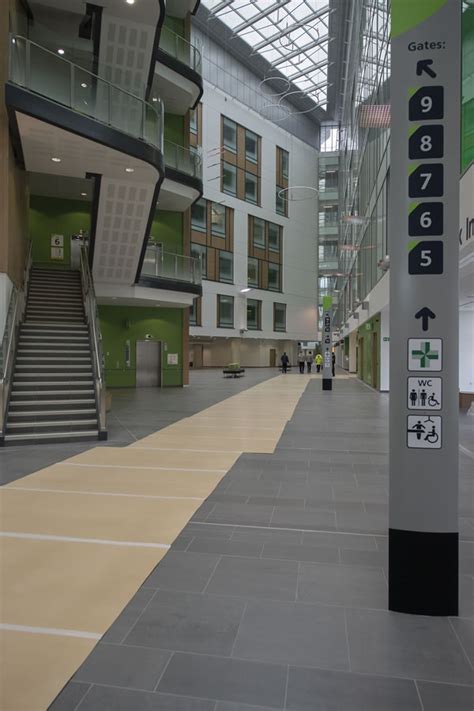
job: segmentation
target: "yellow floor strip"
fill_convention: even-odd
[[[0,631],[5,658],[0,675],[1,698],[0,709],[11,711],[44,711],[164,555],[167,549],[195,512],[243,452],[273,452],[286,423],[290,419],[311,375],[298,378],[278,376],[227,399],[123,448],[97,447],[11,483],[0,490],[3,532],[0,536],[0,550],[2,561]]]

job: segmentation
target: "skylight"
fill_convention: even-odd
[[[327,103],[328,80],[329,4],[328,0],[203,0],[203,5],[231,29],[240,38],[250,46],[253,54],[259,54],[271,64],[274,71],[268,73],[269,78],[278,72],[288,79],[288,85],[281,95],[280,101],[285,96],[306,96],[314,101],[319,107],[326,109]]]

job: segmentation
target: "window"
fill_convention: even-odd
[[[286,331],[286,304],[280,303],[274,303],[273,318],[273,330],[283,332],[281,331]]]
[[[257,163],[258,159],[258,136],[254,133],[246,129],[245,134],[245,147],[246,159],[252,162]]]
[[[265,249],[265,224],[264,220],[253,217],[253,241],[254,247]]]
[[[201,310],[200,297],[194,299],[189,311],[189,326],[201,326]]]
[[[258,180],[257,176],[251,173],[247,172],[245,174],[245,200],[253,203],[257,204],[258,200]]]
[[[207,228],[207,204],[205,199],[201,199],[192,205],[191,212],[191,221],[192,229],[205,232]]]
[[[278,185],[276,188],[276,213],[283,216],[287,216],[287,201],[285,197],[286,191],[281,193],[282,189]]]
[[[259,270],[258,259],[250,257],[248,260],[248,286],[255,287],[259,286],[258,274]]]
[[[289,175],[289,154],[286,150],[280,149],[281,153],[281,169],[283,178],[288,179]]]
[[[222,295],[217,295],[217,326],[223,328],[233,328],[234,318],[234,299],[232,296]]]
[[[272,223],[268,223],[268,246],[270,251],[276,252],[280,252],[280,226],[276,224]]]
[[[198,108],[190,110],[190,115],[189,122],[190,132],[195,135],[199,134],[198,133]]]
[[[227,283],[233,283],[233,253],[224,251],[219,251],[219,281]]]
[[[237,152],[237,124],[233,121],[223,116],[223,143],[225,148],[235,153]]]
[[[268,262],[268,289],[274,291],[281,291],[280,280],[280,265]]]
[[[262,302],[259,300],[247,299],[247,329],[252,330],[261,330],[261,306]]]
[[[202,277],[206,279],[207,273],[207,250],[206,246],[194,243],[191,243],[191,256],[198,259],[200,261]]]
[[[223,162],[223,173],[222,178],[223,184],[222,186],[223,192],[233,195],[236,195],[237,187],[237,170],[236,166]]]
[[[217,235],[225,237],[226,231],[226,210],[225,206],[218,203],[212,202],[211,205],[211,230],[212,234],[217,234]]]

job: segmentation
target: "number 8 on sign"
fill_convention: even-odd
[[[442,125],[423,125],[414,129],[409,138],[409,159],[430,158],[442,158],[444,154],[444,134]]]

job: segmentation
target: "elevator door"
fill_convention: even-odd
[[[161,342],[155,341],[136,341],[136,387],[159,387],[161,384]]]

